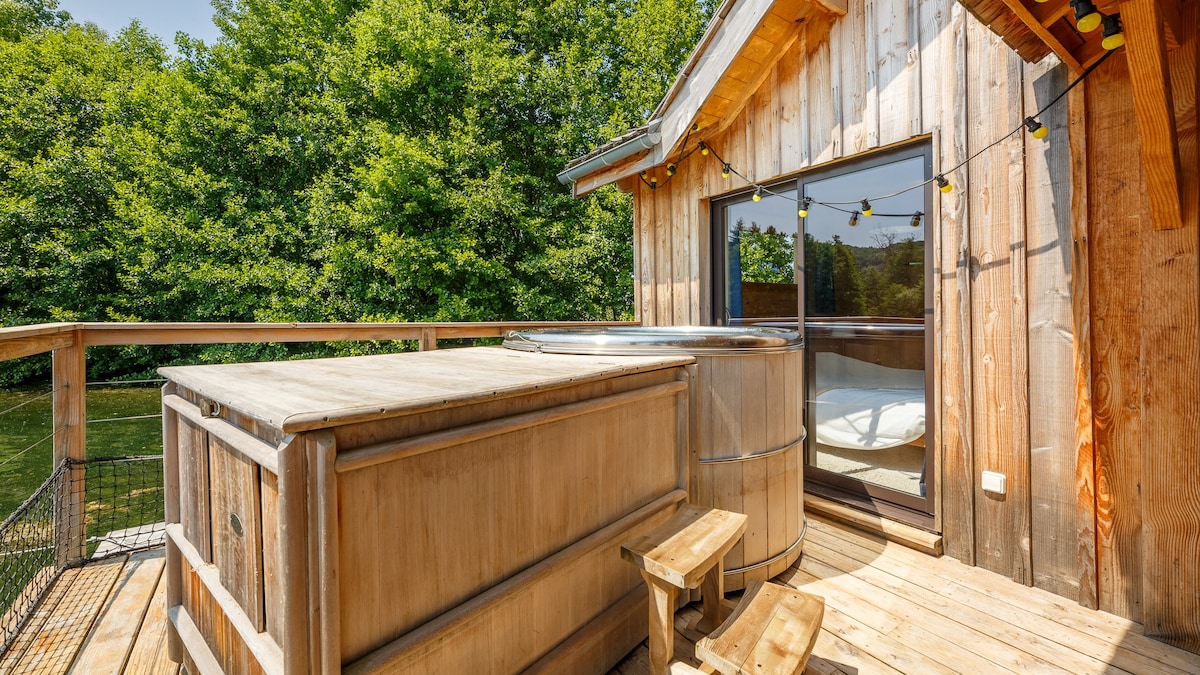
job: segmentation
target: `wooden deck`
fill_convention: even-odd
[[[980,568],[968,567],[948,557],[936,558],[855,530],[851,530],[811,514],[802,560],[774,581],[824,596],[827,604],[822,630],[806,672],[828,674],[961,673],[970,674],[1020,672],[1143,674],[1200,674],[1200,656],[1145,637],[1139,624],[1105,613],[1086,609],[1064,598],[1016,583]],[[692,643],[700,636],[687,628],[699,615],[695,603],[676,614],[677,657],[699,667],[691,657]],[[648,654],[644,644],[614,669],[609,675],[642,675],[647,672]]]
[[[802,561],[775,580],[826,597],[827,607],[823,627],[807,672],[828,674],[1057,672],[1064,673],[1200,673],[1200,656],[1145,638],[1140,625],[1105,613],[1085,609],[1053,594],[1019,585],[997,575],[947,558],[936,558],[811,515]],[[0,658],[0,673],[177,673],[180,669],[166,658],[163,554],[161,550],[118,558],[64,573],[12,649]],[[677,614],[677,657],[699,665],[691,656],[696,633],[687,627],[699,614],[694,603]],[[648,671],[645,645],[632,652],[610,675],[642,675]]]
[[[148,552],[117,557],[80,568],[66,570],[52,587],[32,619],[8,651],[0,656],[0,674],[56,673],[77,673],[81,675],[136,674],[170,675],[179,672],[180,668],[166,657],[166,588],[163,573],[165,560],[162,548]]]

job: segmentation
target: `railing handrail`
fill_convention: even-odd
[[[75,336],[81,336],[83,346],[117,346],[142,345],[379,340],[419,340],[425,349],[432,348],[430,342],[443,339],[500,337],[508,330],[526,330],[540,328],[571,327],[584,328],[640,325],[629,321],[589,321],[567,322],[545,321],[498,321],[490,322],[314,323],[120,322],[64,322],[0,328],[0,361],[46,353],[75,345]]]

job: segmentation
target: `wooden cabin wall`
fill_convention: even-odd
[[[1200,17],[1196,3],[1183,3],[1183,26],[1191,28],[1191,36],[1179,36],[1180,47],[1168,53],[1182,173],[1183,229],[1156,230],[1147,196],[1138,140],[1136,110],[1125,53],[1117,53],[1085,82],[1086,143],[1076,151],[1084,168],[1090,317],[1092,392],[1094,411],[1097,576],[1099,608],[1143,622],[1147,634],[1200,652],[1200,472],[1196,445],[1200,432],[1200,409],[1196,394],[1200,373],[1200,168],[1197,146],[1197,79],[1200,75],[1196,38]]]
[[[1076,493],[1077,447],[1072,305],[1071,164],[1066,100],[1040,118],[1052,133],[1044,142],[1019,132],[947,177],[957,186],[949,196],[934,192],[935,307],[931,322],[937,335],[935,373],[940,472],[934,470],[945,550],[953,557],[1074,599],[1081,598],[1080,579],[1094,577],[1095,558],[1081,556]],[[1051,57],[1037,65],[1025,64],[985,27],[950,0],[851,0],[845,17],[809,20],[798,27],[795,41],[752,96],[724,127],[696,132],[751,181],[767,181],[913,139],[933,143],[934,173],[946,170],[1012,130],[1061,91],[1071,78]],[[654,190],[639,181],[635,187],[635,264],[638,318],[647,325],[711,324],[710,199],[745,189],[746,180],[721,178],[721,163],[696,153],[681,164],[669,182],[663,168],[651,172],[661,186]],[[984,469],[1007,474],[1009,493],[1000,499],[982,492],[979,479]]]

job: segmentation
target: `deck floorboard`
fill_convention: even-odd
[[[935,557],[810,514],[803,556],[798,563],[773,581],[826,597],[826,615],[806,672],[810,674],[980,673],[1044,672],[1081,674],[1200,673],[1200,656],[1146,637],[1138,623],[1081,606],[1040,589],[1027,587],[982,569],[969,567],[949,557]],[[698,667],[690,645],[699,636],[685,628],[698,614],[693,604],[677,614],[677,658]],[[647,651],[644,642],[609,674],[640,675],[646,673]]]
[[[166,658],[164,550],[157,550],[115,557],[79,568],[65,570],[51,587],[43,601],[10,649],[0,659],[0,675],[60,674],[117,675],[124,673],[154,673],[158,675],[174,675],[180,668]]]
[[[774,581],[826,597],[826,616],[806,673],[824,675],[854,675],[908,673],[1000,673],[1019,672],[1102,673],[1200,673],[1200,656],[1145,637],[1139,624],[1081,606],[1042,590],[1026,587],[988,571],[969,567],[947,557],[936,558],[811,515],[803,557]],[[0,675],[33,673],[178,674],[181,669],[167,658],[164,559],[162,549],[118,558],[63,572],[11,649],[0,657]],[[700,613],[695,602],[676,613],[676,657],[695,666],[694,643],[701,635],[692,628]],[[613,675],[644,675],[648,670],[648,653],[644,642],[609,673]]]

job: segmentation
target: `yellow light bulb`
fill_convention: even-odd
[[[863,199],[861,203],[862,209],[862,215],[865,217],[869,217],[873,215],[873,209],[867,199]]]
[[[953,187],[951,183],[945,178],[943,174],[939,174],[934,177],[940,191],[944,193],[948,193],[952,191]]]
[[[1100,26],[1102,20],[1102,16],[1098,11],[1094,11],[1078,19],[1077,26],[1080,32],[1091,32]]]
[[[757,191],[752,197],[753,202],[757,202],[761,201],[761,194]]]
[[[730,165],[727,163],[723,165],[722,178],[726,179],[730,177],[731,170]]]
[[[1039,139],[1045,138],[1048,135],[1049,131],[1046,127],[1032,117],[1026,117],[1023,123],[1029,132],[1034,138]]]

